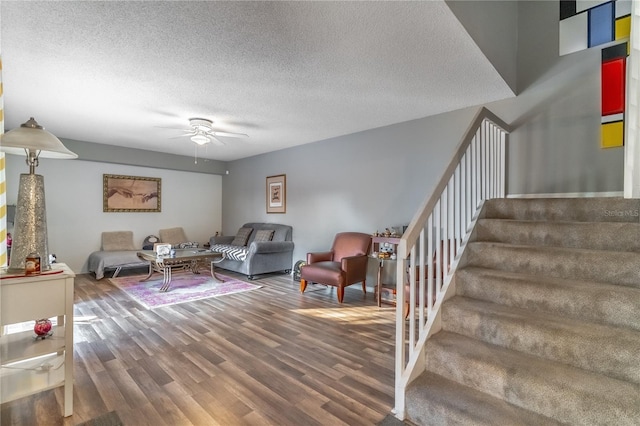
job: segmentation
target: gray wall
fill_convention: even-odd
[[[221,229],[221,205],[222,177],[217,175],[78,160],[60,160],[43,158],[36,172],[44,176],[49,244],[49,252],[57,255],[58,261],[66,263],[75,273],[87,272],[87,260],[90,253],[101,248],[101,232],[106,231],[132,230],[134,235],[134,243],[141,248],[146,235],[158,235],[159,229],[182,226],[189,240],[205,243],[216,231]],[[109,174],[155,177],[161,178],[161,213],[129,213],[103,212],[103,176]],[[28,172],[24,156],[6,155],[7,204],[15,204],[17,200],[19,174]]]
[[[115,147],[114,146],[69,139],[61,139],[66,147],[78,155],[81,160],[105,163],[123,164],[141,167],[148,167],[152,168],[184,171],[200,173],[217,174],[221,175],[226,173],[226,162],[206,159],[199,159],[189,156],[182,156],[125,147],[121,146]]]
[[[328,249],[337,231],[357,231],[369,233],[389,227],[400,227],[407,224],[431,187],[436,184],[456,146],[463,134],[477,110],[472,108],[349,135],[232,162],[228,165],[230,174],[223,177],[222,215],[224,234],[233,235],[244,222],[263,221],[293,225],[295,246],[294,259],[304,259],[307,252]],[[287,212],[283,214],[266,214],[266,176],[287,174]]]
[[[517,79],[518,31],[518,2],[497,0],[481,1],[446,0],[447,5],[494,67],[514,92],[518,94]]]
[[[344,230],[368,232],[409,223],[418,206],[431,192],[476,110],[471,108],[324,141],[229,163],[230,175],[223,177],[223,232],[233,234],[245,222],[262,220],[289,224],[294,227],[295,259],[304,259],[306,252],[329,248],[335,233]],[[517,128],[510,137],[508,162],[510,194],[570,193],[580,195],[622,191],[623,149],[599,149],[600,94],[599,77],[599,49],[558,57],[558,2],[518,2],[518,85],[523,92],[516,98],[490,104],[489,108]],[[267,215],[265,211],[265,177],[277,174],[287,174],[287,214]]]
[[[600,76],[601,50],[597,48],[558,57],[558,3],[546,1],[519,2],[519,29],[518,82],[521,92],[517,98],[489,104],[488,107],[506,121],[515,125],[516,129],[511,136],[509,146],[509,194],[581,194],[585,195],[623,193],[624,148],[600,149]]]
[[[133,229],[137,242],[162,227],[184,226],[190,239],[205,242],[217,229],[232,235],[246,221],[264,221],[290,224],[294,227],[295,260],[304,258],[306,252],[328,248],[336,232],[347,230],[367,232],[405,225],[436,184],[477,108],[470,108],[323,141],[223,164],[214,164],[217,172],[228,169],[229,176],[73,160],[43,160],[38,170],[46,180],[50,249],[77,272],[84,271],[88,254],[99,247],[99,233],[106,230]],[[516,127],[509,144],[509,194],[569,193],[588,194],[622,191],[623,149],[599,149],[599,64],[600,50],[594,49],[558,58],[558,3],[545,1],[518,2],[518,97],[488,105],[491,110]],[[101,198],[102,173],[163,177],[163,213],[127,214],[102,213]],[[278,174],[287,174],[287,213],[266,215],[265,177]],[[15,202],[18,175],[26,170],[23,157],[7,156],[7,197],[10,204]],[[497,62],[504,63],[513,54],[509,48]],[[488,29],[499,32],[504,26],[495,25]],[[486,40],[495,39],[495,34],[484,34]],[[118,155],[118,148],[111,148],[110,154]],[[501,72],[510,73],[503,65]]]

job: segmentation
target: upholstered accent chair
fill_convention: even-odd
[[[371,245],[371,235],[357,232],[344,232],[336,234],[331,250],[326,252],[307,253],[307,264],[301,267],[300,291],[304,293],[308,282],[318,283],[337,287],[337,295],[339,303],[343,303],[345,287],[361,282],[363,291],[366,295],[366,280],[368,257]]]
[[[180,248],[180,244],[189,242],[186,235],[181,227],[174,228],[168,228],[160,230],[160,241],[164,244],[171,244],[171,247]]]

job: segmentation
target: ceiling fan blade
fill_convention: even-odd
[[[170,139],[181,138],[186,137],[193,136],[197,134],[197,132],[193,130],[190,130],[182,129],[184,133],[183,134],[171,137],[168,138]]]
[[[214,135],[211,134],[207,135],[211,138],[211,142],[216,145],[222,146],[226,145],[224,142],[214,136]]]
[[[185,129],[184,127],[180,128],[173,127],[157,126],[153,126],[156,128],[168,129],[175,130],[183,131],[187,132],[191,132],[194,130],[190,129]]]
[[[213,130],[212,132],[208,132],[210,135],[215,136],[229,137],[244,138],[248,138],[248,135],[246,134],[217,131]]]
[[[181,134],[175,135],[177,136],[167,137],[170,139],[178,138],[192,136],[196,134],[196,132],[189,130],[183,130]]]

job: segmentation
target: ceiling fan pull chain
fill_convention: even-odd
[[[198,165],[197,164],[197,159],[198,145],[195,145],[194,162],[194,164]]]

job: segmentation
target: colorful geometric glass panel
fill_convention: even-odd
[[[583,13],[560,21],[559,34],[559,51],[560,55],[564,55],[575,52],[584,50],[588,48],[588,29],[587,14]]]
[[[577,0],[575,1],[576,5],[576,12],[578,13],[583,12],[592,8],[599,6],[599,5],[613,0]]]
[[[626,59],[629,54],[629,43],[624,41],[630,39],[631,29],[631,13],[634,2],[639,0],[559,0],[559,54],[564,55],[593,47],[609,44],[606,48],[602,49],[601,68],[601,144],[602,148],[619,147],[624,146],[624,137],[626,97]]]
[[[631,19],[630,14],[621,18],[617,18],[615,24],[615,37],[616,41],[621,40],[630,39],[631,25]],[[626,52],[626,56],[629,56],[630,52],[630,43],[625,43],[627,47]]]
[[[621,120],[617,122],[607,123],[601,125],[601,148],[607,148],[622,147],[624,144],[624,124]]]
[[[615,15],[616,19],[618,19],[625,16],[629,16],[631,15],[632,7],[632,0],[616,0],[615,5]]]
[[[576,1],[574,0],[560,0],[560,20],[566,19],[571,17],[575,15],[576,13]]]
[[[631,16],[626,16],[615,20],[615,40],[625,39],[630,37],[631,21]]]
[[[607,115],[620,113],[624,112],[625,102],[625,59],[621,58],[602,63],[601,81],[602,107],[602,115]]]
[[[591,47],[610,42],[614,40],[614,15],[613,2],[609,2],[599,6],[589,9],[589,35],[588,46]]]
[[[589,0],[560,0],[559,51],[560,55],[564,55],[629,37],[630,31],[630,20],[631,0],[611,0],[607,1]]]

